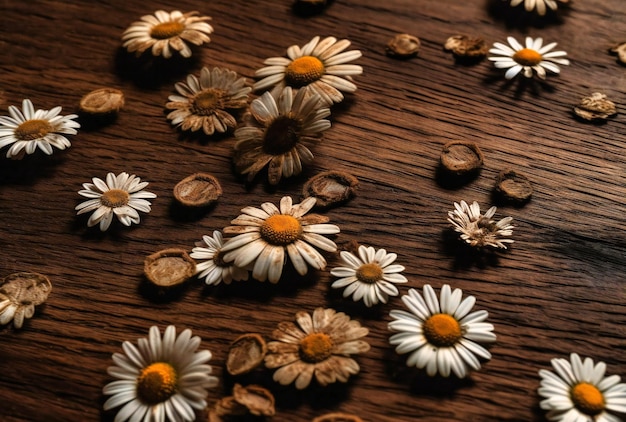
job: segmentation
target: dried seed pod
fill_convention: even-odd
[[[414,56],[418,54],[421,44],[420,40],[416,37],[412,35],[406,34],[398,34],[391,39],[388,43],[386,47],[386,51],[388,55],[397,57],[402,58],[406,58]]]
[[[226,368],[229,374],[234,375],[239,375],[247,373],[251,371],[262,363],[267,351],[267,346],[263,337],[255,333],[249,333],[241,335],[230,344],[228,356],[226,362]]]
[[[580,104],[573,108],[576,115],[585,120],[591,121],[598,120],[605,120],[609,117],[617,114],[616,106],[612,101],[608,100],[606,95],[598,92],[594,92],[589,96],[581,98]]]
[[[182,283],[194,275],[196,267],[195,261],[191,258],[185,250],[176,248],[172,248],[159,251],[146,257],[144,264],[144,275],[154,284],[161,287],[171,287]]]
[[[212,410],[212,413],[219,418],[231,416],[240,416],[247,415],[249,412],[247,407],[237,401],[234,396],[228,396],[223,398],[216,402]]]
[[[361,418],[355,415],[346,413],[334,412],[335,413],[330,413],[319,416],[314,418],[312,422],[364,422]]]
[[[526,176],[511,169],[507,169],[500,172],[496,178],[495,192],[505,199],[513,202],[522,203],[529,200],[533,192],[532,185]]]
[[[318,174],[309,179],[303,186],[303,197],[316,197],[316,206],[322,207],[326,207],[343,202],[353,197],[358,186],[358,179],[354,176],[348,173],[340,171],[327,171]]]
[[[626,42],[615,45],[608,50],[612,54],[617,55],[619,60],[622,64],[626,64]]]
[[[123,93],[121,90],[112,88],[101,88],[88,93],[81,98],[79,105],[81,111],[90,114],[106,114],[118,112],[123,107],[125,102]]]
[[[446,171],[456,175],[462,175],[479,170],[483,164],[483,155],[478,146],[474,142],[457,141],[453,141],[444,145],[440,158],[441,164]]]
[[[233,395],[236,401],[247,408],[250,414],[257,416],[275,416],[275,400],[273,395],[269,390],[257,385],[249,385],[244,387],[239,384],[235,384],[233,391]]]
[[[444,49],[452,52],[456,57],[470,59],[476,59],[485,57],[488,52],[488,47],[483,39],[478,37],[469,37],[465,35],[457,35],[448,38],[444,45]]]
[[[46,276],[38,273],[28,272],[21,272],[8,275],[0,284],[0,325],[8,324],[12,319],[14,327],[18,329],[22,327],[24,320],[31,318],[34,314],[35,306],[42,304],[47,298],[52,288],[50,281]]]
[[[177,201],[186,206],[193,207],[202,207],[207,206],[216,201],[223,193],[219,181],[212,175],[205,173],[196,173],[181,180],[173,189],[173,194]]]

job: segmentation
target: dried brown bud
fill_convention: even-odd
[[[511,169],[507,169],[500,172],[496,178],[496,182],[495,191],[505,199],[514,202],[522,203],[529,200],[533,192],[532,185],[526,176]]]
[[[406,58],[414,56],[418,54],[421,45],[420,40],[416,37],[412,35],[406,34],[398,34],[393,38],[389,41],[386,47],[386,51],[388,55],[402,58]]]
[[[119,89],[107,88],[102,88],[90,92],[81,98],[79,105],[81,111],[91,114],[105,114],[114,113],[120,110],[124,105],[125,101],[123,92]]]
[[[146,257],[144,264],[144,275],[154,284],[161,287],[171,287],[182,283],[194,275],[196,267],[195,261],[191,258],[185,250],[176,248],[172,248],[159,251]]]
[[[330,413],[314,418],[312,422],[364,422],[361,418],[355,415],[337,412],[333,413]]]
[[[463,35],[457,35],[448,38],[444,45],[444,49],[452,52],[456,57],[475,59],[486,57],[488,51],[488,47],[485,42],[484,39],[476,37],[470,37]]]
[[[482,167],[483,163],[483,155],[478,146],[474,142],[457,141],[453,141],[444,145],[440,158],[441,163],[444,169],[449,172],[456,175],[462,175],[476,171]]]
[[[358,186],[358,179],[354,176],[348,173],[340,171],[327,171],[318,174],[309,179],[303,186],[303,197],[316,197],[316,206],[322,207],[326,207],[343,202],[353,197]]]
[[[269,390],[257,385],[249,385],[244,387],[236,383],[233,389],[233,396],[238,403],[246,407],[251,414],[257,416],[271,416],[275,415],[275,400],[273,395]]]
[[[0,282],[0,324],[8,324],[12,319],[15,329],[21,328],[25,319],[31,318],[34,314],[35,306],[42,304],[47,298],[52,288],[50,281],[46,276],[38,273],[26,272],[12,273]]]
[[[229,374],[234,375],[239,375],[247,373],[251,371],[262,363],[267,351],[267,346],[262,336],[255,333],[250,333],[242,335],[233,341],[230,346],[228,356],[226,362],[226,368]]]
[[[598,92],[594,92],[589,96],[582,98],[580,104],[573,108],[576,115],[585,120],[591,121],[596,120],[605,120],[609,117],[617,114],[616,106],[612,101],[608,100],[606,95]]]
[[[186,206],[193,207],[202,207],[207,206],[216,201],[222,194],[222,189],[220,184],[214,176],[206,173],[196,173],[181,180],[173,189],[173,194],[177,201]]]

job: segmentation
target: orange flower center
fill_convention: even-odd
[[[571,391],[571,398],[577,408],[582,412],[590,416],[594,416],[602,412],[605,408],[605,401],[602,392],[595,386],[589,383],[582,382],[574,386]]]
[[[300,121],[289,116],[279,116],[271,122],[267,128],[264,136],[263,149],[267,154],[274,155],[280,155],[289,151],[294,148],[300,138],[301,125]]]
[[[112,189],[103,193],[100,199],[102,205],[112,208],[115,208],[123,206],[127,204],[130,198],[129,192],[121,189]]]
[[[185,26],[183,23],[175,21],[160,23],[151,28],[150,35],[151,37],[159,40],[172,38],[181,34],[185,28]]]
[[[141,372],[137,380],[137,396],[144,402],[151,405],[163,402],[175,394],[177,387],[177,377],[175,369],[169,363],[157,362],[145,367]]]
[[[294,216],[279,214],[268,217],[261,226],[260,233],[263,239],[272,245],[285,246],[294,242],[299,239],[302,233],[302,227],[299,221]]]
[[[22,123],[15,129],[14,133],[17,139],[23,141],[30,141],[42,138],[46,135],[54,130],[54,129],[48,120],[34,119],[32,120],[28,120]]]
[[[320,362],[325,360],[331,356],[331,352],[334,344],[330,336],[324,333],[312,333],[303,338],[300,342],[300,353],[302,360],[312,363]]]
[[[224,103],[223,99],[224,95],[224,91],[216,89],[209,88],[202,91],[195,96],[193,100],[193,111],[199,115],[210,115],[216,111],[224,108]]]
[[[541,54],[535,50],[527,48],[525,48],[516,52],[512,57],[514,61],[523,66],[533,66],[537,65],[541,62],[543,58]]]
[[[462,336],[462,333],[460,325],[454,317],[450,315],[441,313],[433,315],[426,320],[423,325],[423,333],[429,343],[437,347],[450,347],[457,343]]]
[[[383,272],[381,267],[376,263],[368,263],[359,267],[356,271],[356,276],[358,280],[364,283],[375,283],[379,281],[383,278]]]
[[[305,86],[319,79],[324,75],[325,67],[321,60],[312,56],[303,56],[292,61],[287,67],[285,73],[285,77],[288,84],[290,86],[298,88]]]

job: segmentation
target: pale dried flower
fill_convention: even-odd
[[[488,47],[483,38],[475,37],[471,37],[464,35],[457,35],[448,38],[444,45],[444,49],[452,52],[456,57],[470,59],[476,59],[485,57],[488,51]]]
[[[34,314],[35,306],[42,304],[47,298],[52,288],[50,281],[46,276],[38,273],[24,272],[21,272],[8,275],[0,283],[0,325],[8,324],[12,320],[15,328],[20,330],[25,319],[31,318]]]
[[[571,0],[510,0],[511,7],[515,7],[523,3],[526,11],[529,12],[536,10],[537,14],[541,16],[545,15],[547,10],[549,9],[553,11],[557,10],[559,4],[567,4]]]
[[[85,94],[81,99],[79,105],[81,111],[85,113],[97,115],[113,113],[117,112],[124,106],[125,102],[124,94],[121,90],[113,88],[100,88]]]
[[[513,234],[512,217],[506,217],[497,222],[492,219],[497,209],[494,205],[482,216],[479,205],[475,200],[470,206],[464,200],[459,203],[454,202],[455,210],[448,212],[448,220],[453,226],[455,231],[460,233],[460,238],[473,247],[479,248],[488,247],[507,249],[506,244],[515,242],[507,237]]]
[[[609,100],[606,95],[598,92],[594,92],[589,96],[583,97],[578,105],[574,109],[575,114],[581,118],[590,121],[605,120],[613,115],[617,114],[616,104]]]
[[[406,58],[414,56],[418,54],[421,44],[421,43],[418,37],[408,34],[402,33],[404,34],[398,34],[391,39],[386,46],[386,50],[387,54],[393,56],[402,58]]]

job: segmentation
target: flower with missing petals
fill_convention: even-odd
[[[626,413],[626,384],[620,382],[620,376],[616,375],[605,377],[606,365],[603,361],[595,364],[591,358],[586,358],[582,361],[578,354],[572,353],[569,361],[561,358],[554,358],[551,362],[555,372],[542,369],[538,372],[542,379],[538,391],[539,395],[545,398],[540,404],[541,408],[548,411],[546,416],[549,421],[566,422],[572,421],[581,422],[619,422],[623,420],[614,413]]]
[[[569,60],[564,58],[568,54],[564,51],[550,51],[558,44],[555,42],[543,46],[543,38],[537,38],[526,37],[524,48],[514,37],[508,37],[507,39],[510,46],[497,42],[492,45],[495,47],[488,51],[495,56],[488,57],[489,60],[494,62],[495,67],[508,69],[505,74],[505,79],[511,79],[523,70],[523,75],[528,78],[533,77],[533,69],[540,79],[545,79],[546,75],[546,69],[556,74],[560,73],[560,69],[557,65],[569,65]]]
[[[122,406],[115,418],[115,422],[132,421],[151,421],[155,422],[176,421],[191,422],[197,419],[195,410],[200,411],[206,408],[207,389],[218,386],[218,378],[210,375],[213,369],[206,363],[213,357],[209,350],[197,351],[202,339],[197,336],[192,337],[192,330],[186,329],[177,336],[175,326],[167,326],[162,338],[159,328],[153,325],[149,331],[149,338],[140,338],[136,346],[127,340],[122,344],[124,353],[114,353],[112,357],[114,364],[107,369],[108,374],[117,379],[104,387],[103,394],[112,396],[104,403],[104,411]]]
[[[241,210],[242,214],[230,223],[234,225],[225,228],[224,233],[238,235],[224,243],[221,250],[225,253],[223,257],[225,262],[233,262],[236,267],[245,268],[252,264],[252,277],[260,281],[268,280],[273,283],[279,282],[287,257],[291,261],[296,271],[301,275],[308,273],[308,266],[321,270],[326,267],[326,260],[314,247],[330,252],[335,252],[337,248],[333,241],[323,236],[339,233],[339,226],[325,223],[329,221],[327,217],[315,214],[304,215],[315,205],[316,198],[310,197],[293,206],[291,197],[285,195],[280,202],[280,209],[270,202],[262,203],[261,208],[247,207]]]
[[[137,211],[149,213],[151,209],[151,203],[146,200],[156,198],[156,194],[142,190],[150,183],[141,181],[139,177],[122,172],[118,175],[108,173],[105,181],[99,178],[94,177],[91,183],[83,183],[83,188],[78,194],[89,199],[76,206],[77,215],[93,211],[88,221],[88,228],[99,223],[100,230],[105,231],[110,227],[114,214],[124,226],[140,223],[140,217]]]
[[[32,154],[38,148],[48,155],[53,153],[53,147],[63,150],[71,145],[69,140],[63,135],[68,134],[75,135],[80,124],[74,121],[78,116],[74,114],[59,116],[62,108],[58,106],[50,110],[35,110],[32,102],[28,99],[24,99],[22,103],[22,110],[14,106],[8,106],[9,116],[0,116],[0,148],[11,145],[6,154],[7,158],[21,159],[26,154]]]
[[[198,12],[183,13],[178,11],[167,12],[159,9],[152,15],[141,16],[140,21],[135,22],[122,34],[123,47],[130,51],[140,55],[146,50],[151,49],[153,55],[168,58],[172,57],[172,49],[179,52],[182,57],[189,58],[193,54],[187,43],[198,45],[210,42],[209,34],[213,33],[213,27],[207,23],[211,18],[207,16],[198,16]]]
[[[454,202],[455,210],[448,212],[448,221],[454,226],[454,230],[460,234],[460,238],[473,247],[480,248],[490,246],[488,247],[507,249],[506,244],[515,242],[512,239],[504,238],[512,235],[514,226],[511,224],[513,217],[505,217],[497,222],[492,219],[497,209],[494,205],[483,216],[480,212],[480,208],[476,200],[469,206],[464,200],[459,203]]]
[[[206,285],[217,285],[222,281],[226,284],[230,284],[232,280],[239,281],[248,280],[248,270],[235,266],[232,262],[228,263],[224,261],[224,253],[222,250],[224,243],[221,232],[217,230],[213,232],[213,236],[203,236],[203,242],[200,242],[192,251],[190,257],[201,262],[196,265],[196,272],[199,278],[205,278]]]
[[[271,369],[278,368],[274,374],[273,379],[283,385],[288,385],[295,381],[295,387],[300,390],[308,387],[314,375],[318,383],[323,386],[337,382],[347,382],[349,376],[357,374],[360,369],[358,364],[350,355],[368,352],[370,348],[369,344],[361,338],[367,335],[369,330],[345,314],[331,309],[316,308],[312,316],[306,312],[297,312],[296,317],[297,325],[290,322],[281,322],[271,336],[275,340],[268,343],[268,352],[265,357],[265,366]]]
[[[341,102],[344,98],[342,92],[353,92],[358,88],[352,81],[352,76],[360,75],[363,71],[361,66],[347,63],[359,58],[363,54],[358,50],[343,51],[352,43],[346,39],[338,41],[333,37],[327,37],[320,41],[320,37],[316,36],[301,48],[295,44],[287,49],[287,57],[274,57],[267,59],[264,63],[266,67],[257,70],[256,75],[262,79],[254,84],[254,90],[265,90],[272,87],[275,97],[286,86],[296,89],[304,88],[319,95],[324,103],[330,105]]]

